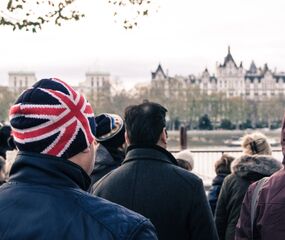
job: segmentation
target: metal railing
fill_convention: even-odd
[[[216,175],[215,171],[214,166],[215,161],[219,159],[223,153],[226,153],[234,157],[239,157],[242,153],[242,149],[240,148],[228,148],[222,149],[189,149],[191,152],[193,156],[194,160],[194,166],[193,173],[197,174],[197,175],[203,179],[204,185],[210,185],[212,180],[215,176]],[[273,147],[272,152],[273,157],[274,157],[281,162],[283,160],[283,156],[282,152],[280,148],[274,148]],[[178,152],[178,150],[171,150],[171,152]]]

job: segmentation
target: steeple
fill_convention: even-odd
[[[232,61],[237,69],[237,66],[231,54],[230,50],[230,46],[228,46],[228,53],[224,60],[223,68],[224,67],[226,66],[228,62]]]
[[[267,63],[264,64],[263,73],[267,73],[265,72],[269,71],[269,67],[268,67]]]
[[[164,78],[167,78],[167,76],[164,72],[162,68],[160,62],[156,70],[156,71],[151,73],[152,77],[152,79],[156,78],[157,74],[160,72]]]
[[[257,74],[257,68],[254,62],[255,61],[252,61],[250,66],[249,73],[255,74],[256,72]]]

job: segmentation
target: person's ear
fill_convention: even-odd
[[[130,145],[129,137],[128,136],[127,131],[125,131],[125,141],[127,145]]]
[[[167,133],[166,128],[163,128],[163,130],[160,137],[161,142],[166,145],[167,143],[168,134]]]
[[[86,153],[90,152],[91,148],[90,150],[90,146],[88,147],[81,152]]]

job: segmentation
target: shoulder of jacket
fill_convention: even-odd
[[[203,185],[203,184],[202,180],[198,176],[193,173],[186,170],[178,166],[172,165],[171,164],[171,168],[174,173],[177,177],[179,179],[183,182],[186,183],[184,184],[190,188],[197,188],[197,186]]]
[[[82,193],[78,199],[81,207],[84,212],[97,222],[99,222],[106,230],[110,232],[114,235],[118,237],[118,239],[131,239],[134,234],[147,225],[152,226],[149,220],[141,215],[130,210],[117,204],[111,202],[107,200],[92,195],[87,193],[86,194]]]

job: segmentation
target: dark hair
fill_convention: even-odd
[[[149,102],[143,102],[142,104],[129,106],[125,110],[125,121],[126,129],[130,143],[130,144],[147,145],[156,145],[163,130],[166,125],[165,117],[167,109],[157,103]]]
[[[231,164],[232,162],[235,158],[227,154],[223,154],[220,159],[215,162],[215,170],[216,174],[230,174],[231,172]]]
[[[187,161],[183,159],[176,159],[178,164],[179,167],[180,165],[180,167],[185,169],[189,171],[193,170],[192,169],[192,168],[191,164]]]
[[[11,151],[15,149],[17,149],[16,148],[13,137],[12,138],[11,132],[12,130],[10,126],[6,125],[5,125],[0,128],[0,156],[2,156],[5,160],[6,158],[6,153],[7,151]]]

